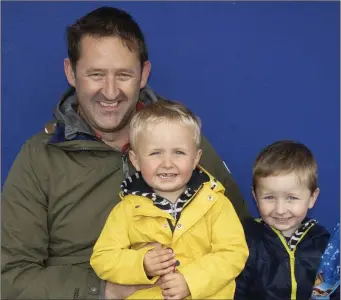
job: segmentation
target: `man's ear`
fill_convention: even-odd
[[[309,209],[313,208],[314,205],[319,195],[320,191],[320,190],[318,187],[312,194],[309,201],[309,206],[308,204]]]
[[[140,86],[141,89],[144,88],[147,83],[151,69],[151,65],[150,61],[145,61],[143,65],[141,77]]]
[[[74,70],[73,69],[69,58],[65,58],[64,61],[64,70],[68,83],[73,87],[75,87],[76,83]]]
[[[133,150],[129,150],[129,157],[132,164],[138,172],[139,170],[140,172],[140,169],[138,157],[134,151]]]

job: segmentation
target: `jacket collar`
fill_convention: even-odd
[[[154,205],[160,209],[166,211],[171,214],[175,220],[178,220],[184,207],[190,202],[194,194],[199,190],[203,183],[209,181],[209,176],[197,167],[193,172],[186,189],[179,197],[176,202],[172,203],[169,200],[158,195],[149,187],[143,178],[140,172],[135,173],[134,175],[127,179],[121,184],[122,194],[124,196],[129,194],[141,196],[146,197],[153,201]]]
[[[311,228],[319,222],[315,219],[311,219],[307,217],[305,217],[300,226],[293,234],[290,238],[284,237],[282,233],[264,222],[261,218],[255,220],[261,223],[272,232],[277,235],[279,234],[283,237],[287,244],[290,250],[293,251],[301,239],[306,233]]]
[[[121,196],[123,197],[129,195],[129,194],[133,195],[146,197],[154,201],[158,202],[163,200],[163,198],[155,194],[150,186],[146,183],[141,174],[141,172],[137,172],[125,180],[121,183]],[[200,188],[205,182],[209,183],[212,190],[220,190],[223,188],[220,183],[203,168],[201,166],[197,166],[197,168],[193,172],[190,180],[187,185],[187,189],[186,190],[181,197],[192,197]]]
[[[137,195],[147,197],[154,201],[159,201],[163,198],[154,193],[151,187],[146,183],[141,174],[141,172],[136,172],[136,173],[122,182],[121,187],[122,192],[122,196],[125,196],[129,194]],[[203,183],[209,181],[209,178],[207,174],[203,172],[200,168],[196,168],[193,172],[190,180],[187,185],[187,189],[183,194],[194,194]]]

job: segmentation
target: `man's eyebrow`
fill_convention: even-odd
[[[100,68],[91,67],[85,70],[87,71],[84,72],[104,72],[107,70]]]
[[[124,72],[133,74],[136,72],[132,69],[128,68],[119,68],[118,67],[117,72]]]
[[[93,67],[88,67],[90,68],[86,69],[86,72],[101,72],[105,73],[109,70],[103,68]],[[135,71],[133,69],[127,68],[119,68],[115,71],[118,72],[122,72],[131,74],[135,74]]]

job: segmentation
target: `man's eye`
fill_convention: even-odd
[[[99,78],[103,77],[103,74],[101,73],[93,73],[89,75],[91,76],[89,77],[95,78]]]
[[[127,80],[131,78],[132,76],[130,74],[126,73],[121,73],[119,74],[118,75],[119,79],[123,80]]]

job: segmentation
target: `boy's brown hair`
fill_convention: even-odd
[[[312,194],[318,188],[317,179],[317,163],[311,151],[304,145],[295,141],[283,140],[281,141],[276,141],[261,151],[257,157],[253,167],[253,172],[252,187],[255,192],[257,184],[257,179],[271,176],[275,176],[281,173],[284,174],[292,172],[296,172],[301,184],[306,184]]]

